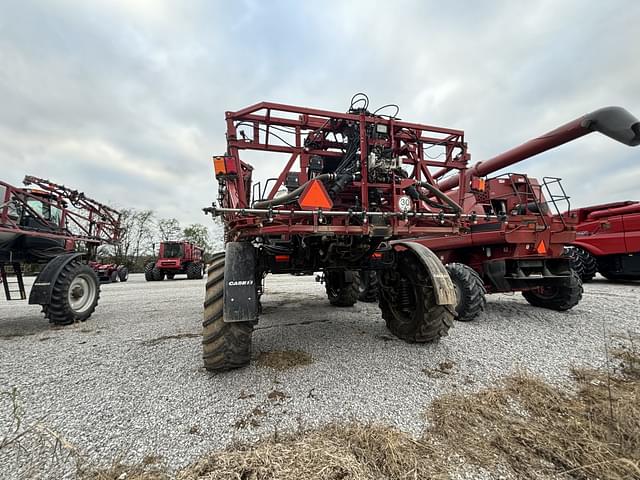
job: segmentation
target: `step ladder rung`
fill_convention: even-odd
[[[6,298],[8,301],[15,300],[22,300],[26,299],[26,293],[21,268],[19,263],[5,264],[0,262],[0,283],[2,283]],[[12,297],[12,294],[18,294],[19,298]],[[17,287],[17,289],[10,287]]]

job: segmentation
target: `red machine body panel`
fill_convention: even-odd
[[[633,202],[629,201],[588,207],[571,211],[568,215],[575,215],[578,220],[576,241],[571,244],[578,246],[595,256],[636,253],[640,251],[640,202]]]
[[[634,201],[626,201],[588,207],[573,210],[564,214],[565,217],[573,216],[578,219],[577,238],[571,244],[574,255],[578,260],[577,266],[581,269],[583,281],[590,281],[598,272],[606,278],[612,280],[640,280],[640,202]]]

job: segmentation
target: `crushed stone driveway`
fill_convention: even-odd
[[[418,435],[424,427],[423,411],[434,398],[448,392],[483,388],[510,374],[524,369],[554,382],[568,381],[571,365],[602,365],[605,361],[605,342],[640,331],[640,283],[615,284],[600,278],[586,285],[583,301],[570,312],[556,312],[532,307],[518,294],[489,296],[486,311],[476,322],[457,323],[448,337],[433,345],[406,344],[387,331],[376,303],[360,303],[348,308],[330,307],[323,288],[312,276],[267,276],[264,310],[253,336],[253,361],[247,368],[222,374],[211,374],[202,369],[200,340],[204,281],[180,279],[146,283],[142,275],[131,275],[129,282],[103,285],[99,307],[89,321],[68,327],[50,327],[36,306],[0,300],[0,391],[18,390],[23,428],[38,421],[39,429],[57,437],[59,446],[25,437],[23,447],[0,450],[3,478],[74,478],[76,458],[107,465],[115,457],[137,461],[152,453],[172,468],[184,466],[203,454],[238,440],[251,441],[274,432],[324,424],[336,420],[382,421]],[[262,352],[301,351],[311,356],[311,363],[283,370],[263,366],[258,358]],[[1,397],[0,440],[15,426],[9,394]],[[74,452],[70,455],[41,455],[52,448]]]

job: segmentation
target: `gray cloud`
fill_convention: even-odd
[[[5,2],[0,22],[0,178],[17,183],[25,173],[50,177],[122,206],[157,209],[161,216],[175,216],[183,222],[206,221],[199,209],[214,200],[216,189],[209,156],[224,151],[224,111],[265,100],[343,110],[354,91],[367,91],[373,104],[398,103],[404,119],[464,129],[475,161],[491,156],[593,109],[617,103],[640,115],[640,63],[634,60],[640,34],[640,3],[635,1],[585,2],[417,2],[198,2],[122,1],[80,3],[68,1]],[[592,135],[513,168],[538,176],[561,176],[576,205],[638,197],[639,152]],[[266,178],[279,162],[267,156],[257,165],[258,177]]]

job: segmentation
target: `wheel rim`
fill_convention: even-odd
[[[68,293],[68,302],[71,309],[77,313],[83,313],[89,309],[96,297],[97,291],[95,283],[89,275],[84,273],[77,275],[72,281]]]

